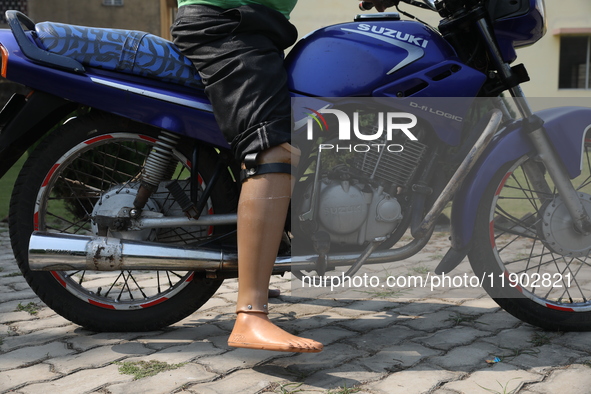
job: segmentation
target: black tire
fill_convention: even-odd
[[[574,229],[562,201],[543,166],[525,156],[499,170],[486,189],[478,211],[472,249],[469,255],[471,265],[478,278],[484,278],[483,284],[490,296],[505,310],[522,321],[549,330],[572,331],[591,331],[591,237],[578,234]],[[591,155],[587,147],[583,160],[585,167],[582,174],[572,181],[587,206],[588,212],[591,207]],[[547,187],[534,186],[535,182],[524,171],[524,165],[530,165],[534,172],[545,177]]]
[[[131,195],[137,187],[137,180],[147,154],[156,141],[157,130],[115,116],[92,113],[73,119],[50,134],[30,156],[17,179],[10,204],[10,233],[12,246],[20,269],[30,286],[44,303],[66,319],[94,331],[146,331],[159,329],[181,320],[202,306],[216,291],[224,280],[212,280],[194,272],[152,271],[99,272],[95,271],[30,271],[28,263],[28,244],[31,233],[35,230],[93,235],[96,229],[90,219],[92,211],[99,201],[112,197],[111,201],[120,201],[124,192]],[[182,243],[187,244],[203,240],[222,230],[200,227],[186,229],[149,230],[140,237],[161,242]],[[229,173],[225,172],[220,178],[206,208],[208,213],[226,213],[235,210],[237,196]],[[170,200],[168,192],[159,189],[146,207],[166,214],[179,213],[178,205]],[[204,185],[212,175],[212,165],[216,160],[215,149],[200,147],[199,168]],[[190,154],[181,151],[189,144],[180,142],[174,156],[178,161],[175,179],[187,179]],[[122,238],[130,236],[128,231]]]

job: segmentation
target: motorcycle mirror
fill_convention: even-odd
[[[434,11],[438,11],[437,10],[435,3],[435,0],[422,0],[424,4],[425,4],[431,9]]]

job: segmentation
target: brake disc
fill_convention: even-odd
[[[570,215],[561,197],[557,196],[554,200],[546,204],[541,210],[541,231],[542,239],[547,248],[553,252],[564,256],[575,257],[580,257],[587,256],[591,250],[591,234],[586,235],[582,234],[576,230]],[[591,213],[591,195],[584,193],[578,193],[580,199],[587,213]]]

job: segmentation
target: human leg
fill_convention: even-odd
[[[176,44],[195,63],[206,87],[205,91],[212,103],[217,121],[226,138],[231,142],[236,159],[242,162],[247,154],[259,152],[258,163],[290,163],[293,152],[289,143],[291,136],[291,109],[289,92],[287,88],[287,75],[283,66],[283,49],[294,41],[294,27],[278,12],[267,12],[263,6],[243,7],[239,10],[220,13],[212,8],[199,6],[183,9],[173,29]],[[236,324],[229,340],[231,346],[284,351],[319,352],[323,346],[317,342],[296,337],[275,326],[267,317],[268,286],[283,231],[291,194],[291,175],[282,173],[267,173],[250,177],[242,185],[238,213],[239,292]]]
[[[281,239],[291,196],[292,176],[286,173],[269,173],[250,177],[243,183],[238,208],[238,249],[239,285],[236,323],[228,341],[229,346],[292,352],[318,352],[322,350],[322,344],[312,340],[293,336],[275,325],[268,319],[268,304],[267,289]],[[285,163],[296,165],[300,153],[288,143],[262,151],[258,156],[257,164],[272,163]]]

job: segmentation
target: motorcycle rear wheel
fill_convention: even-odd
[[[485,192],[478,211],[473,246],[469,256],[471,265],[476,275],[483,279],[483,286],[492,298],[505,310],[522,321],[549,330],[572,331],[591,331],[591,235],[583,235],[576,231],[561,198],[547,173],[540,164],[525,156],[498,171]],[[584,153],[582,174],[572,182],[588,212],[591,212],[591,150],[587,147]],[[548,187],[545,191],[530,178],[523,167],[527,162],[545,178]]]
[[[30,156],[18,177],[12,195],[9,218],[11,242],[19,267],[31,287],[44,303],[67,319],[93,331],[151,331],[170,325],[186,317],[202,306],[218,289],[223,280],[213,280],[195,272],[163,271],[119,271],[115,272],[79,271],[30,271],[28,263],[28,246],[30,234],[35,230],[87,235],[94,235],[96,227],[91,218],[100,205],[104,207],[110,197],[112,210],[118,209],[117,202],[128,205],[139,185],[137,181],[147,154],[155,143],[158,132],[152,128],[127,121],[119,117],[92,113],[68,121],[49,135]],[[188,244],[201,241],[229,228],[196,227],[145,231],[141,234],[129,232],[115,235],[124,238],[131,236],[162,242]],[[218,181],[203,214],[232,212],[236,205],[236,194],[229,172],[224,172]],[[146,205],[146,209],[172,215],[183,214],[165,189],[159,189]],[[201,191],[212,176],[212,165],[216,160],[216,150],[202,147],[199,157]],[[173,179],[178,179],[188,189],[189,152],[183,152],[184,144],[180,143],[174,153],[178,166]]]

